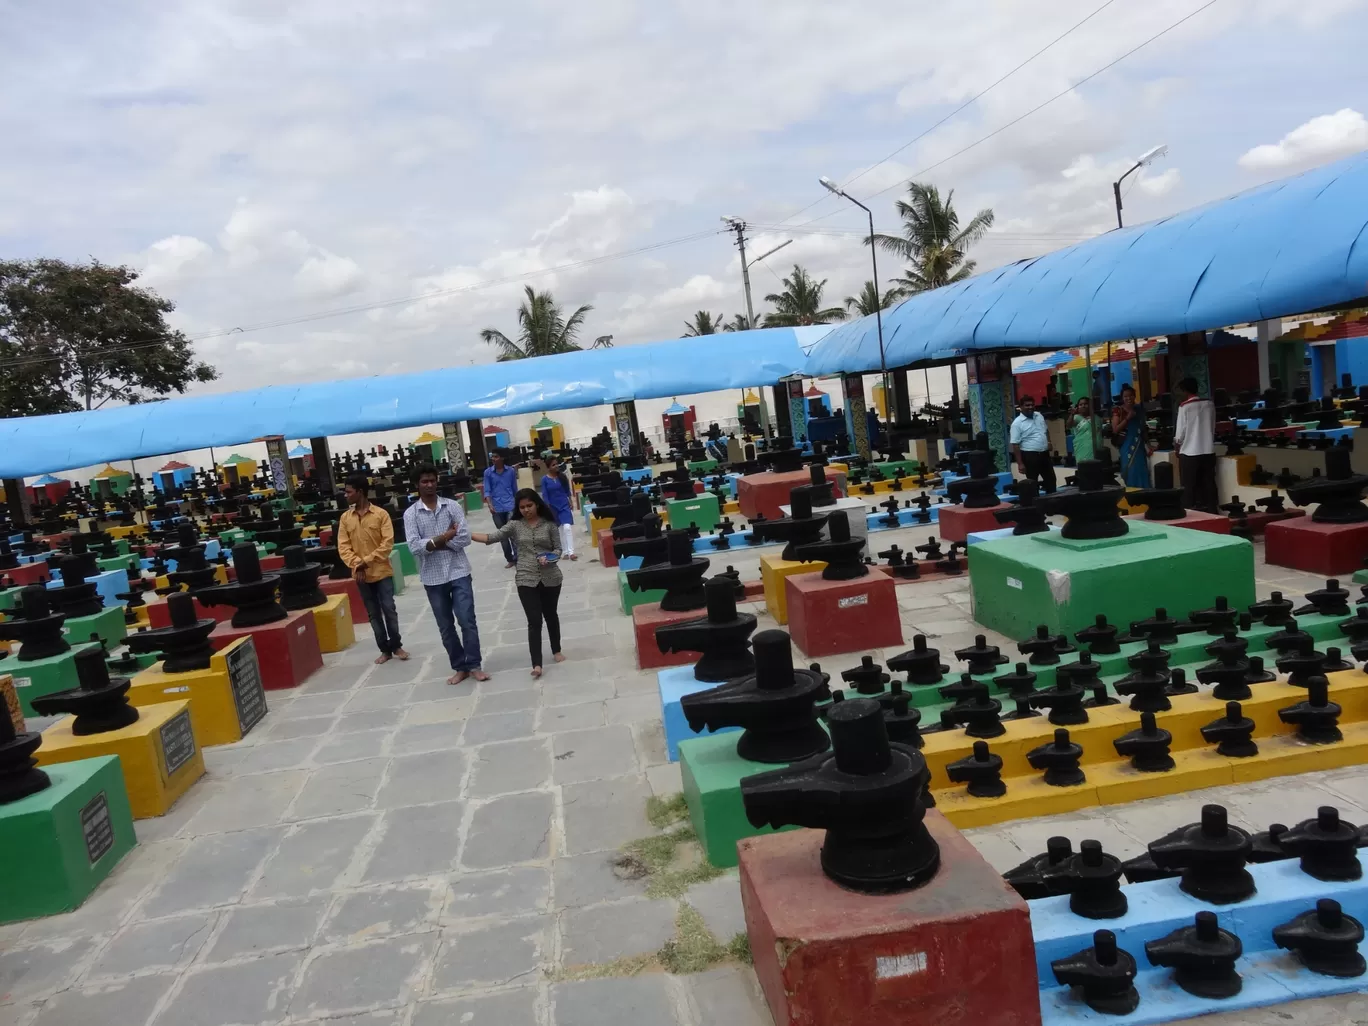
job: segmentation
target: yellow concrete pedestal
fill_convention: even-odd
[[[614,518],[608,517],[599,517],[591,515],[589,519],[589,525],[591,537],[591,543],[592,547],[597,548],[600,531],[609,529],[614,522]]]
[[[161,661],[133,676],[128,696],[130,703],[141,710],[176,701],[189,701],[196,736],[201,746],[212,746],[233,743],[245,736],[265,715],[267,708],[252,638],[243,636],[213,655],[209,669],[167,674]]]
[[[345,594],[328,595],[327,601],[321,605],[312,607],[321,651],[325,653],[341,652],[355,643],[355,634],[350,612],[349,600]]]
[[[787,623],[787,599],[784,581],[790,575],[823,571],[828,565],[824,562],[801,562],[784,560],[780,556],[772,554],[761,556],[760,567],[765,600],[768,611],[780,625]]]
[[[205,771],[199,742],[195,734],[188,701],[175,701],[141,708],[137,722],[118,730],[96,735],[76,736],[70,730],[76,718],[67,716],[43,732],[43,743],[35,754],[40,766],[112,755],[120,760],[134,819],[156,817],[165,814],[175,802]]]

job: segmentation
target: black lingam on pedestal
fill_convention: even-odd
[[[822,528],[831,514],[813,515],[810,491],[805,486],[792,489],[790,493],[790,516],[771,520],[752,520],[752,529],[754,536],[770,541],[782,541],[786,543],[781,555],[784,560],[797,560],[797,547],[819,541]]]
[[[735,725],[744,728],[737,745],[737,753],[746,760],[768,763],[784,763],[806,758],[827,750],[831,743],[817,720],[816,702],[829,697],[828,676],[822,672],[794,667],[789,635],[781,630],[766,630],[753,638],[755,671],[714,688],[684,696],[680,704],[691,729],[697,732]]]
[[[1325,451],[1326,476],[1291,485],[1285,489],[1289,498],[1298,506],[1319,504],[1310,517],[1315,523],[1356,523],[1368,520],[1368,507],[1361,500],[1364,489],[1368,486],[1368,476],[1353,473],[1351,466],[1351,453],[1344,447],[1336,447]]]
[[[322,564],[307,562],[307,549],[299,545],[291,545],[283,549],[284,567],[275,572],[279,579],[280,603],[287,611],[295,611],[322,605],[327,601],[327,597],[318,586],[318,580],[323,568]]]
[[[1114,683],[1113,689],[1118,695],[1132,696],[1130,707],[1133,711],[1142,712],[1168,711],[1172,706],[1165,691],[1171,679],[1168,665],[1172,654],[1160,646],[1158,641],[1150,639],[1145,650],[1129,656],[1127,661],[1132,671]]]
[[[1154,482],[1152,487],[1126,493],[1128,504],[1148,506],[1143,519],[1154,521],[1180,520],[1188,514],[1182,502],[1183,490],[1173,486],[1174,473],[1172,463],[1165,461],[1156,464],[1153,469]]]
[[[87,581],[83,561],[79,556],[57,557],[57,568],[61,576],[62,584],[59,588],[48,589],[48,598],[53,609],[69,619],[99,614],[104,608],[102,597],[98,594],[96,581]]]
[[[1138,992],[1133,984],[1137,971],[1136,961],[1130,953],[1118,948],[1115,933],[1098,929],[1093,936],[1093,946],[1068,957],[1051,961],[1051,968],[1057,983],[1062,986],[1079,987],[1084,1001],[1092,1010],[1109,1015],[1127,1015],[1137,1008],[1140,1000]]]
[[[1241,956],[1243,949],[1239,937],[1219,927],[1216,913],[1206,910],[1196,913],[1194,926],[1183,927],[1157,940],[1145,942],[1146,956],[1154,966],[1174,968],[1174,982],[1186,992],[1207,999],[1221,999],[1233,997],[1242,990],[1242,980],[1235,967],[1236,960]]]
[[[833,494],[834,482],[827,479],[824,464],[814,463],[809,467],[810,475],[810,482],[808,486],[812,508],[818,508],[834,505],[836,500]]]
[[[311,551],[314,561],[319,563],[325,568],[327,580],[344,580],[352,576],[350,570],[342,560],[335,545],[314,547]],[[225,555],[221,551],[220,560]]]
[[[660,627],[656,631],[656,641],[661,653],[686,651],[702,653],[694,668],[694,679],[705,682],[725,682],[754,672],[755,661],[749,647],[749,637],[756,630],[757,619],[754,614],[737,612],[734,588],[730,579],[718,576],[707,581],[704,588],[708,613],[706,617]]]
[[[177,569],[167,575],[171,585],[183,586],[192,592],[217,584],[216,568],[206,563],[204,546],[197,542],[194,524],[178,524],[178,544],[174,547],[164,547],[158,550],[158,556],[164,560],[175,560]]]
[[[232,547],[232,556],[236,578],[234,582],[201,590],[195,597],[204,605],[228,604],[236,609],[230,624],[235,628],[244,628],[262,625],[287,618],[289,614],[276,600],[276,591],[280,578],[274,574],[263,575],[255,544],[242,543]]]
[[[127,696],[131,681],[122,677],[110,678],[102,649],[90,646],[77,653],[74,658],[80,687],[33,699],[31,703],[38,715],[49,716],[74,713],[75,720],[71,728],[73,735],[84,736],[117,730],[136,722],[139,717],[138,710],[128,703]]]
[[[46,789],[52,783],[45,772],[37,768],[37,762],[32,755],[42,744],[42,735],[37,732],[17,732],[7,709],[0,708],[0,805],[11,803]]]
[[[610,530],[613,540],[623,540],[642,537],[645,529],[644,520],[653,511],[650,497],[642,491],[631,495],[627,507],[627,512],[625,516],[615,518]]]
[[[99,570],[96,553],[90,549],[89,535],[76,534],[71,536],[69,543],[69,551],[66,556],[61,558],[75,560],[75,565],[80,571],[83,579],[89,579],[98,576]]]
[[[1243,901],[1255,893],[1255,880],[1244,867],[1252,849],[1251,837],[1246,831],[1228,823],[1227,811],[1222,805],[1210,804],[1202,807],[1200,822],[1185,826],[1149,844],[1148,851],[1156,866],[1165,871],[1182,871],[1180,888],[1202,902],[1221,905]]]
[[[778,828],[794,825],[827,830],[820,861],[824,873],[841,886],[864,893],[891,893],[918,888],[934,876],[940,864],[940,849],[925,827],[923,803],[930,775],[924,759],[913,747],[890,743],[878,702],[858,698],[832,706],[826,715],[834,750],[782,769],[742,778],[740,786],[747,817],[753,826]]]
[[[865,576],[870,572],[860,557],[865,543],[863,538],[851,537],[847,514],[845,510],[836,510],[825,517],[830,538],[795,546],[795,556],[800,562],[824,561],[828,564],[821,573],[824,580],[850,580]]]
[[[162,653],[164,672],[175,673],[206,669],[210,666],[213,649],[208,639],[218,622],[211,618],[197,619],[194,597],[184,592],[168,595],[166,601],[171,622],[170,626],[156,629],[143,629],[128,635],[124,643],[133,653]]]
[[[8,612],[8,618],[0,623],[0,640],[15,641],[21,645],[17,658],[19,662],[33,661],[61,654],[71,649],[62,632],[62,627],[66,617],[60,613],[51,612],[48,597],[51,593],[40,585],[24,587],[20,593],[18,607]]]
[[[1274,927],[1272,934],[1276,947],[1293,951],[1301,963],[1316,974],[1338,978],[1356,978],[1364,975],[1368,967],[1358,949],[1365,936],[1363,925],[1356,918],[1344,914],[1339,902],[1329,898],[1317,900],[1315,909],[1302,913],[1287,923]]]
[[[279,512],[274,528],[255,531],[252,539],[260,544],[273,544],[277,552],[287,546],[299,544],[302,532],[302,526],[296,526],[293,514],[286,509]]]
[[[632,591],[664,589],[666,593],[659,604],[662,611],[686,611],[703,608],[706,603],[702,576],[709,566],[709,560],[693,556],[692,541],[684,531],[671,531],[666,537],[669,562],[639,568],[627,572],[627,582]]]
[[[642,560],[641,568],[668,562],[669,551],[667,534],[662,530],[661,518],[656,513],[648,513],[643,519],[641,536],[613,542],[614,553],[620,559],[631,556],[640,556]]]
[[[1001,504],[996,490],[997,486],[995,455],[989,444],[986,433],[981,432],[976,437],[974,450],[962,454],[968,477],[955,479],[946,486],[946,496],[970,509],[991,508]]]
[[[1062,537],[1072,539],[1103,539],[1125,535],[1130,530],[1127,523],[1121,516],[1117,503],[1125,494],[1124,487],[1109,485],[1110,469],[1100,461],[1084,460],[1076,468],[1074,487],[1062,489],[1051,495],[1042,496],[1036,503],[1048,514],[1060,514],[1068,518],[1061,530]]]
[[[908,684],[916,686],[934,684],[942,680],[949,667],[941,663],[939,650],[928,647],[926,635],[916,634],[913,640],[913,648],[886,660],[885,665],[892,672],[906,674]]]
[[[1037,505],[1039,494],[1038,486],[1034,481],[1023,480],[1016,483],[1015,492],[1019,501],[1009,508],[995,512],[994,517],[1000,523],[1013,525],[1013,535],[1017,536],[1048,531],[1049,527],[1044,510]]]

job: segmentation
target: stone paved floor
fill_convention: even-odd
[[[666,764],[653,673],[636,671],[630,620],[618,611],[615,575],[587,559],[567,564],[561,611],[567,659],[537,683],[529,677],[521,608],[497,549],[473,550],[487,683],[450,688],[434,624],[416,580],[398,600],[411,662],[375,667],[369,631],[294,693],[270,693],[270,715],[244,743],[206,750],[207,775],[166,817],[137,823],[140,844],[82,908],[68,915],[0,928],[0,1022],[8,1026],[207,1026],[322,1022],[364,1026],[628,1026],[762,1026],[770,1021],[748,969],[728,964],[701,974],[551,982],[558,969],[654,951],[672,934],[677,901],[647,899],[640,882],[618,880],[609,863],[618,845],[653,832],[643,815],[646,796],[679,791],[678,767]],[[1123,858],[1140,852],[1146,840],[1194,818],[1202,801],[1223,800],[1241,823],[1259,828],[1330,801],[1358,821],[1368,820],[1368,777],[1343,770],[974,830],[972,838],[994,865],[1003,869],[1042,849],[1047,836],[1095,837]],[[932,633],[943,651],[970,644],[973,635],[967,579],[899,588],[905,631]],[[1243,1023],[1368,1023],[1368,1001],[1347,997],[1216,1018]],[[743,928],[734,874],[693,888],[685,898],[723,941]],[[1279,588],[1298,595],[1319,581],[1259,565],[1260,594]],[[758,554],[739,550],[713,562],[758,578]],[[903,545],[924,539],[924,528],[876,536]],[[832,672],[858,662],[858,653],[830,660]]]

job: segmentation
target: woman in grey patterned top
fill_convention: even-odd
[[[555,516],[538,493],[531,489],[522,489],[515,496],[516,516],[494,533],[471,533],[472,542],[494,544],[509,538],[515,542],[517,554],[515,584],[528,621],[528,640],[533,678],[542,676],[542,625],[544,621],[554,661],[561,662],[566,657],[561,653],[560,630],[557,608],[563,577],[558,562],[562,550],[560,535]]]

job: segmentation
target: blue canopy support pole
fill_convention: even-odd
[[[10,519],[15,528],[23,528],[32,523],[32,507],[31,498],[26,488],[22,478],[7,478],[2,481]]]
[[[323,496],[330,497],[334,495],[336,487],[332,466],[329,442],[327,436],[318,436],[310,439],[310,444],[313,456],[314,466],[313,470],[317,487]]]
[[[475,472],[481,475],[488,465],[488,458],[484,438],[482,419],[474,419],[466,422],[469,448],[470,465]]]

